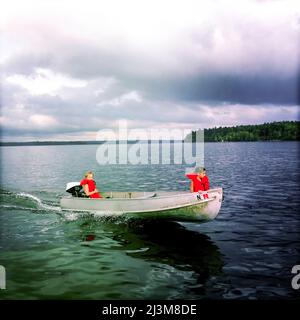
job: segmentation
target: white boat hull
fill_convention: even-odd
[[[103,193],[104,198],[98,199],[82,198],[70,196],[62,198],[60,203],[63,210],[79,211],[84,212],[96,212],[105,215],[121,215],[125,214],[131,216],[145,218],[161,218],[182,221],[190,221],[195,220],[208,221],[214,219],[218,214],[221,207],[222,199],[222,188],[218,188],[200,193],[197,192],[193,193],[186,191],[178,191],[174,192],[158,191],[154,193],[132,192],[119,192]],[[206,193],[208,198],[203,198]]]
[[[70,196],[62,198],[60,204],[62,209],[66,210],[86,212],[96,212],[104,215],[115,216],[125,214],[131,216],[143,218],[161,218],[182,221],[190,221],[195,220],[208,221],[214,219],[218,214],[220,210],[223,196],[222,188],[216,188],[202,193],[194,192],[177,191],[173,192],[159,191],[154,193],[148,192],[118,192],[104,193],[102,199],[79,198]],[[204,198],[206,193],[208,198]]]

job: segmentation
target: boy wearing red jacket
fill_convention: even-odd
[[[209,179],[206,175],[206,171],[205,168],[201,167],[195,169],[195,173],[193,174],[188,174],[188,176],[191,180],[190,189],[191,192],[205,191],[209,190],[210,186],[209,185]]]

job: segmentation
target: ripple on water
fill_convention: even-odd
[[[186,165],[154,166],[99,166],[95,161],[96,146],[76,146],[26,147],[4,148],[2,154],[2,180],[7,190],[0,191],[1,203],[1,223],[0,258],[9,270],[8,289],[5,294],[8,299],[54,298],[65,299],[145,299],[196,299],[207,298],[242,299],[295,298],[295,292],[290,288],[291,266],[299,263],[300,249],[299,229],[300,219],[298,212],[300,198],[297,143],[218,143],[205,145],[205,165],[212,184],[223,186],[225,198],[219,215],[216,220],[207,224],[156,224],[149,226],[121,217],[114,218],[76,212],[61,212],[59,206],[59,198],[65,194],[64,185],[67,181],[77,180],[88,167],[95,171],[96,179],[101,190],[187,190],[188,183],[184,176]],[[278,179],[278,172],[284,172],[284,179]]]

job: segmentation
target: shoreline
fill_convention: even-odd
[[[195,143],[195,142],[180,140],[173,140],[169,141],[159,140],[149,140],[133,141],[128,141],[73,141],[40,141],[18,142],[0,142],[0,147],[23,146],[47,146],[70,145],[100,145],[108,142],[111,143],[121,144],[126,142],[127,144],[146,143],[161,143],[165,142],[176,143]],[[232,143],[241,142],[245,143],[262,142],[300,142],[300,140],[250,140],[246,141],[238,140],[236,141],[204,141],[204,143]]]

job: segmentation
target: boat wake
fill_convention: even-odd
[[[51,203],[49,204],[37,196],[29,193],[21,192],[14,192],[2,190],[0,192],[1,201],[0,208],[8,210],[26,210],[34,212],[57,212],[62,211],[60,207],[52,204],[52,201],[47,201]]]
[[[37,207],[42,208],[44,210],[57,211],[61,211],[61,208],[58,206],[49,205],[45,203],[39,198],[38,197],[28,193],[24,193],[22,192],[15,195],[18,197],[30,199],[37,204]]]
[[[92,219],[97,221],[106,222],[122,223],[126,223],[130,218],[123,215],[118,216],[111,214],[108,211],[104,212],[96,211],[92,212],[68,211],[63,211],[59,205],[60,195],[54,194],[56,193],[51,193],[40,191],[38,195],[25,192],[16,192],[0,189],[0,197],[1,201],[0,206],[0,210],[4,212],[9,211],[13,212],[16,211],[27,211],[31,213],[38,214],[48,214],[53,213],[59,215],[61,219],[70,222],[82,219]]]
[[[91,220],[103,223],[124,224],[139,223],[140,218],[122,214],[116,215],[116,213],[105,211],[88,211],[90,212],[82,211],[62,210],[59,204],[59,202],[61,195],[52,192],[40,191],[39,190],[38,195],[25,192],[17,192],[0,189],[0,210],[3,212],[9,212],[26,211],[35,214],[57,214],[63,221],[70,222],[81,220]],[[143,219],[145,222],[147,219]]]

